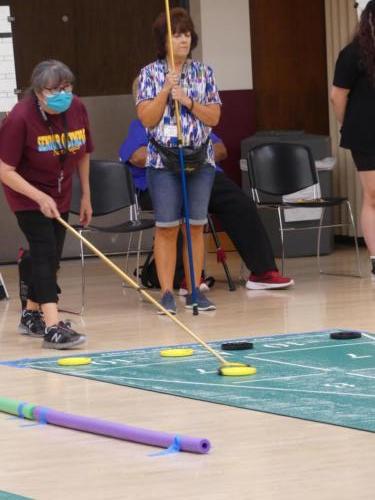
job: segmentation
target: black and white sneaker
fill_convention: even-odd
[[[19,333],[33,337],[44,337],[45,331],[46,326],[44,321],[43,314],[39,311],[35,310],[31,310],[25,309],[22,313],[20,322],[18,328]]]
[[[86,336],[82,334],[76,332],[66,323],[61,321],[56,325],[51,326],[45,329],[44,340],[42,347],[50,349],[56,349],[60,350],[69,349],[73,347],[77,346],[85,342]]]

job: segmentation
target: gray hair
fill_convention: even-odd
[[[31,76],[31,88],[35,91],[39,92],[47,87],[54,88],[63,83],[74,83],[74,75],[67,65],[57,60],[49,60],[43,61],[36,65]]]

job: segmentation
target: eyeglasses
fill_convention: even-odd
[[[52,94],[56,94],[62,91],[67,92],[71,92],[73,88],[73,85],[70,83],[65,83],[53,88],[44,87],[43,91],[47,91]]]

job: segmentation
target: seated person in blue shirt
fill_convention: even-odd
[[[217,164],[209,205],[209,213],[216,216],[223,229],[227,233],[247,267],[251,272],[246,283],[246,289],[278,289],[287,288],[295,283],[292,278],[281,276],[277,268],[272,248],[267,234],[259,216],[255,203],[232,181],[224,173]],[[152,203],[148,192],[145,167],[148,140],[145,128],[139,120],[133,120],[129,127],[128,134],[121,147],[119,153],[120,159],[130,167],[138,194],[140,205],[143,210],[152,210]],[[211,133],[216,163],[224,160],[228,155],[224,144],[215,134]]]

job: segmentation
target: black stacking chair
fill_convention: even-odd
[[[323,273],[320,263],[320,246],[322,229],[347,226],[352,226],[354,236],[358,274],[354,275],[360,277],[361,273],[356,227],[350,202],[346,197],[321,197],[318,192],[319,181],[313,157],[309,148],[305,145],[289,143],[270,143],[257,146],[251,149],[248,154],[248,170],[251,194],[258,207],[277,211],[281,241],[282,255],[282,270],[284,274],[285,260],[285,242],[284,233],[291,231],[313,229],[317,229],[317,257],[319,272]],[[285,211],[291,208],[313,208],[322,208],[319,225],[299,226],[295,227],[285,224]],[[349,223],[331,224],[324,223],[326,209],[342,205],[346,205],[350,221]],[[294,202],[286,202],[282,200],[282,196],[297,192],[310,186],[314,186],[312,199],[305,199]]]
[[[109,235],[124,233],[129,234],[129,241],[126,253],[126,260],[125,269],[128,270],[128,262],[133,236],[137,232],[138,238],[136,254],[137,262],[136,269],[139,269],[142,238],[143,231],[154,227],[154,219],[140,219],[136,201],[134,185],[130,171],[124,163],[118,161],[90,160],[90,182],[91,200],[93,211],[93,220],[97,217],[107,216],[108,225],[97,225],[93,223],[86,227],[75,225],[80,234],[105,233]],[[70,211],[75,214],[79,214],[80,209],[81,191],[78,175],[73,177],[73,193]],[[81,240],[80,249],[82,279],[81,292],[81,307],[80,314],[84,312],[85,300],[85,257],[84,246]],[[129,216],[124,210],[124,216],[127,220],[119,224],[112,225],[110,215],[125,208],[129,208]],[[136,280],[139,281],[139,275]]]

